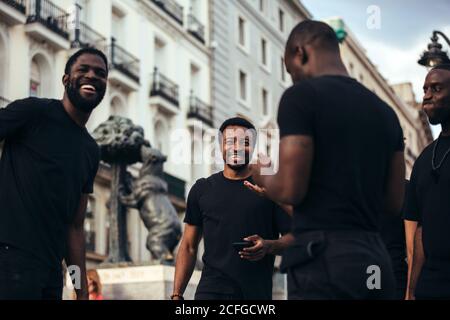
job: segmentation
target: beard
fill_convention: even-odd
[[[250,162],[250,154],[246,153],[238,153],[243,159],[236,162],[229,159],[232,157],[229,157],[225,158],[224,160],[227,166],[231,169],[235,171],[239,171],[243,170],[248,167],[248,166]],[[228,158],[228,162],[226,159]]]
[[[97,89],[95,98],[84,98],[80,93],[81,84],[80,83],[80,79],[75,79],[72,82],[70,78],[68,83],[65,87],[65,90],[69,99],[74,107],[84,113],[90,113],[100,104],[103,99],[106,92],[104,88],[98,88],[98,86],[95,88]]]

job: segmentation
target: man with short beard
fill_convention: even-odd
[[[76,289],[78,299],[88,299],[85,260],[85,242],[83,224],[89,194],[93,192],[93,185],[99,162],[99,148],[85,127],[92,111],[102,100],[106,91],[108,70],[107,59],[103,53],[95,49],[82,49],[69,58],[62,81],[65,88],[63,100],[31,98],[14,101],[7,108],[0,110],[0,141],[5,140],[4,150],[0,164],[0,300],[9,299],[20,300],[61,299],[63,284],[61,265],[64,258],[68,264],[79,267],[81,287]]]
[[[200,282],[195,295],[195,300],[252,300],[259,299],[268,300],[272,299],[272,277],[274,266],[274,255],[279,254],[289,245],[290,235],[279,238],[280,234],[286,234],[290,229],[290,218],[277,204],[263,196],[263,191],[254,186],[250,175],[249,164],[255,144],[256,130],[250,122],[242,118],[232,118],[224,122],[220,129],[222,152],[225,163],[224,170],[207,178],[199,179],[190,190],[187,203],[184,235],[177,255],[173,295],[171,299],[181,299],[194,269],[199,243],[203,235],[205,249],[203,257],[204,266]],[[233,242],[250,241],[250,247],[242,249],[239,253],[233,246]]]
[[[442,126],[442,131],[438,139],[427,147],[418,158],[413,167],[406,204],[405,219],[409,221],[416,221],[418,226],[415,234],[412,269],[409,284],[409,299],[450,299],[450,158],[450,64],[443,64],[435,67],[428,73],[424,85],[423,109],[427,115],[431,124]]]

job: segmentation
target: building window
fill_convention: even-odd
[[[84,227],[85,233],[86,251],[95,252],[96,252],[96,236],[95,213],[95,200],[93,197],[89,197],[85,216]]]
[[[242,101],[247,101],[248,97],[248,94],[247,89],[248,91],[247,84],[248,79],[246,73],[242,71],[239,71],[239,96]]]
[[[266,0],[259,0],[259,8],[260,12],[264,13],[265,11],[265,4]]]
[[[265,39],[261,39],[261,63],[265,66],[267,66],[268,61],[267,54],[267,41]]]
[[[269,111],[269,103],[268,94],[267,90],[263,88],[261,92],[261,96],[262,110],[263,115],[268,115]]]
[[[125,14],[117,8],[113,6],[112,13],[112,37],[114,37],[116,41],[116,43],[120,46],[124,46],[124,41],[125,39],[123,30],[124,26],[124,20]]]
[[[354,71],[354,67],[353,63],[350,62],[349,66],[349,70],[350,76],[353,76]]]
[[[239,37],[239,44],[244,47],[246,46],[246,21],[241,17],[238,18]]]
[[[29,95],[32,97],[39,97],[41,93],[41,73],[39,64],[33,58],[31,65],[30,86],[30,90]]]
[[[359,78],[360,82],[363,82],[364,80],[364,78],[362,74],[359,74]]]
[[[122,116],[126,116],[127,112],[126,113],[126,108],[125,104],[122,99],[116,96],[111,101],[111,114],[113,115]]]
[[[278,13],[279,19],[278,18],[279,23],[279,30],[282,32],[286,31],[285,30],[285,14],[283,10],[281,9],[280,8]]]
[[[286,81],[286,71],[285,62],[283,57],[281,57],[280,62],[280,68],[281,80],[284,84]]]

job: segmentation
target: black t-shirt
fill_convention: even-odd
[[[433,151],[438,139],[424,150],[415,163],[413,169],[411,176],[410,185],[405,211],[405,220],[416,221],[423,227],[422,232],[422,238],[424,251],[426,259],[422,272],[426,273],[425,278],[421,276],[422,279],[426,279],[426,283],[422,283],[423,287],[427,292],[437,296],[442,295],[450,298],[450,154],[444,161],[436,174],[432,174],[432,164]],[[444,157],[444,155],[450,148],[450,137],[440,137],[436,150],[435,165],[440,164]]]
[[[99,161],[99,148],[86,129],[78,126],[65,111],[61,101],[47,99],[29,98],[11,103],[7,108],[0,110],[0,140],[6,140],[0,164],[0,243],[5,243],[32,253],[45,264],[58,270],[65,255],[67,230],[78,208],[81,195],[91,193]]]
[[[281,138],[291,135],[306,135],[314,138],[314,158],[308,192],[303,202],[295,207],[294,226],[294,233],[311,230],[336,230],[355,229],[371,231],[378,231],[379,218],[384,208],[385,189],[388,167],[395,151],[403,151],[403,133],[395,112],[376,95],[352,78],[341,76],[323,76],[303,81],[289,88],[284,94],[280,103],[278,118]]]
[[[274,265],[274,256],[268,256],[257,262],[251,262],[240,258],[232,243],[243,241],[243,238],[256,234],[265,239],[278,239],[280,234],[289,232],[291,224],[290,217],[278,205],[266,198],[259,196],[243,185],[244,180],[231,180],[224,177],[222,172],[213,175],[206,179],[201,179],[196,182],[190,191],[188,198],[186,216],[184,222],[191,225],[202,227],[205,251],[203,256],[204,268],[197,292],[222,293],[234,294],[236,287],[240,289],[245,299],[272,299],[272,276]],[[252,182],[251,177],[248,181]]]

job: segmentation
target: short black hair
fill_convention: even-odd
[[[441,64],[437,65],[430,70],[430,71],[437,70],[445,70],[450,71],[450,64],[446,63],[447,64]]]
[[[79,50],[72,55],[68,60],[65,67],[65,71],[64,71],[66,75],[69,75],[74,64],[75,64],[79,57],[85,54],[91,54],[96,55],[103,59],[104,62],[106,66],[107,72],[108,70],[108,60],[105,54],[101,51],[95,48],[94,48],[88,47],[90,48],[84,48]]]
[[[339,51],[339,41],[333,28],[327,24],[323,22],[312,20],[304,20],[296,25],[291,32],[289,36],[287,41],[286,48],[289,52],[294,52],[298,45],[313,44],[316,48],[325,50],[334,51]]]
[[[255,126],[249,121],[241,117],[233,117],[235,118],[231,118],[224,121],[219,130],[222,134],[224,134],[223,133],[227,127],[232,126],[238,126],[253,130],[257,131],[256,130]]]

